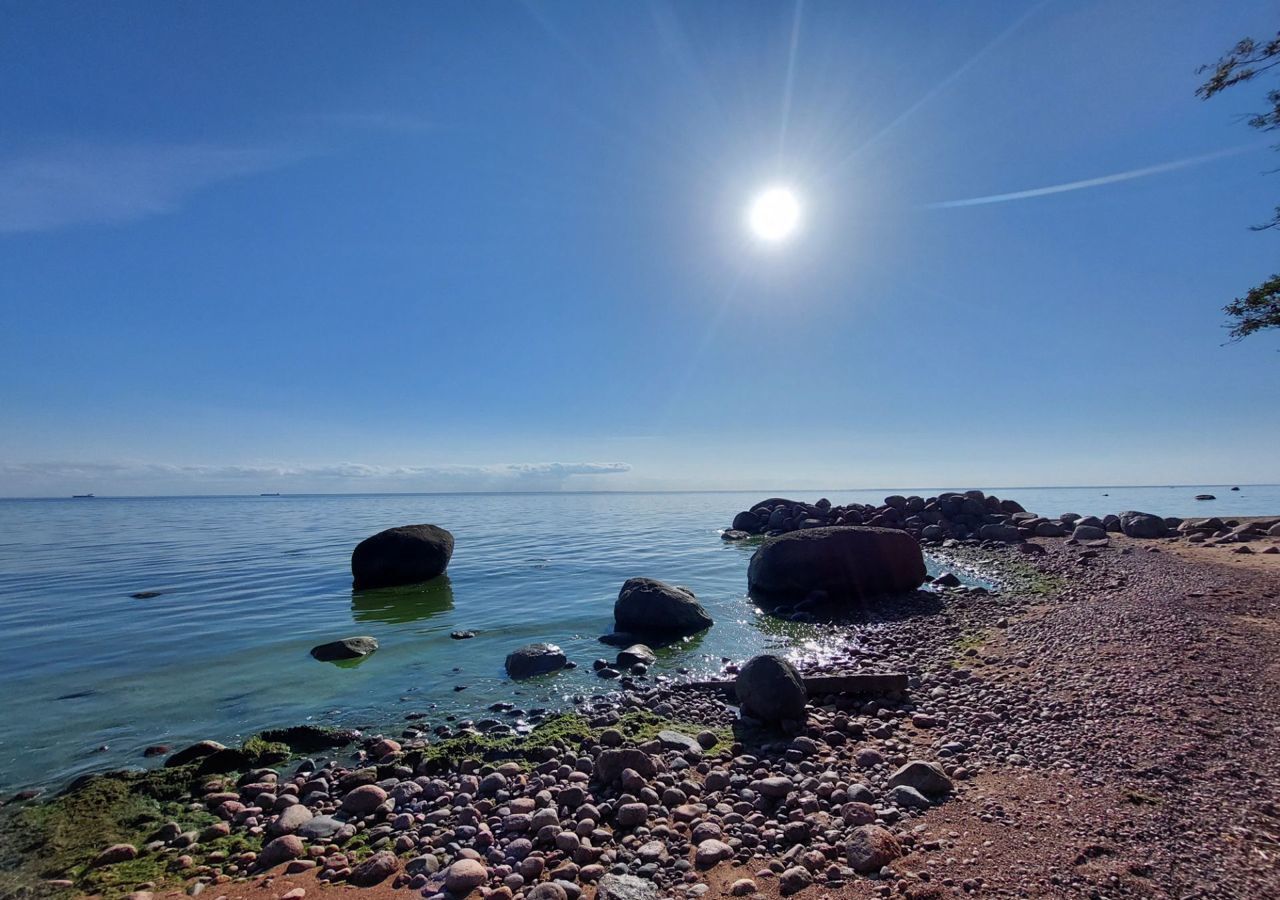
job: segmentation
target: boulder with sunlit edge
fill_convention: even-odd
[[[927,572],[919,543],[907,532],[892,529],[851,526],[810,528],[766,540],[751,558],[748,571],[749,593],[764,602],[798,602],[818,593],[835,605],[914,591],[923,584]]]

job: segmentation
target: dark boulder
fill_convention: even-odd
[[[200,760],[227,749],[223,744],[210,740],[203,740],[189,746],[175,753],[165,761],[165,767],[175,767],[185,765]]]
[[[1107,532],[1101,527],[1093,525],[1077,525],[1072,534],[1073,539],[1081,542],[1099,540],[1103,540],[1107,538]]]
[[[773,724],[804,721],[807,693],[799,674],[786,659],[765,653],[753,658],[743,665],[735,680],[735,690],[741,710],[751,717]]]
[[[760,531],[763,524],[755,513],[750,511],[744,511],[737,514],[734,519],[731,526],[731,530],[741,531],[749,533],[756,533]]]
[[[979,530],[979,539],[984,540],[998,541],[1008,543],[1015,543],[1022,540],[1023,536],[1016,526],[1002,523],[993,523],[981,526]]]
[[[692,591],[649,578],[639,577],[627,580],[622,587],[614,608],[615,628],[619,631],[627,631],[640,634],[671,634],[688,635],[704,630],[713,624],[712,618],[697,601]]]
[[[353,551],[351,563],[354,589],[359,590],[424,582],[444,573],[451,558],[454,546],[454,539],[451,533],[435,525],[420,524],[391,528],[365,539]]]
[[[505,663],[507,674],[514,679],[522,679],[550,673],[565,668],[567,659],[561,648],[554,644],[534,643],[517,649],[507,656]]]
[[[335,661],[355,659],[363,657],[377,650],[379,646],[378,641],[372,636],[354,636],[326,643],[312,648],[309,655],[320,661]]]
[[[1037,537],[1063,537],[1066,533],[1065,529],[1061,524],[1050,521],[1041,521],[1035,527],[1034,532]]]
[[[1134,538],[1157,538],[1164,537],[1168,529],[1164,518],[1152,514],[1134,511],[1126,511],[1119,514],[1121,530],[1126,536]]]
[[[804,530],[769,539],[756,552],[749,563],[748,580],[750,592],[758,597],[803,600],[815,591],[823,591],[831,601],[852,601],[915,590],[923,583],[926,571],[919,543],[907,533],[898,530],[853,526],[831,526]]]

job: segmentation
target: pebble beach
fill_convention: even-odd
[[[6,862],[5,891],[232,897],[303,897],[351,887],[435,896],[636,898],[813,894],[851,896],[1264,896],[1275,889],[1277,734],[1275,622],[1280,605],[1280,535],[1270,535],[1275,519],[1252,517],[1242,521],[1172,520],[1161,537],[1132,537],[1120,531],[1012,540],[942,538],[930,551],[940,570],[926,589],[825,617],[823,653],[793,656],[797,676],[902,672],[905,691],[809,695],[798,720],[780,726],[743,715],[730,685],[747,659],[727,656],[711,676],[652,679],[630,673],[519,736],[488,730],[476,719],[368,732],[307,726],[267,733],[241,747],[195,743],[152,772],[85,778],[55,799],[14,797],[3,819],[5,846],[23,848]],[[39,863],[40,848],[76,849]]]

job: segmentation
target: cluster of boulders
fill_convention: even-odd
[[[1266,537],[1280,538],[1280,519],[1252,519],[1242,522],[1235,519],[1225,519],[1213,517],[1202,519],[1190,519],[1180,522],[1176,527],[1176,533],[1191,543],[1226,544],[1235,544],[1242,545]],[[1276,546],[1272,544],[1261,552],[1268,553],[1280,552],[1276,550]]]
[[[728,540],[740,540],[757,535],[773,537],[792,532],[831,526],[868,526],[901,530],[924,542],[939,542],[947,538],[963,539],[982,536],[982,528],[1003,529],[1009,527],[1015,514],[1026,514],[1022,506],[1015,501],[1001,499],[977,490],[962,492],[947,492],[931,497],[892,495],[879,506],[854,503],[835,507],[825,497],[813,504],[781,498],[767,499],[736,515],[729,530],[722,535]],[[988,534],[994,536],[1005,532],[988,530]]]
[[[670,585],[656,579],[639,577],[628,579],[622,586],[614,606],[615,631],[601,637],[603,643],[624,647],[613,663],[603,659],[594,661],[593,668],[602,678],[617,678],[624,672],[642,675],[657,658],[648,643],[665,644],[703,631],[713,625],[713,619],[688,588]],[[557,645],[533,642],[508,654],[505,666],[508,675],[514,679],[523,679],[576,667]]]
[[[638,649],[620,653],[615,663],[598,659],[595,669],[604,678],[614,678],[627,671],[641,675],[654,660],[653,652],[644,642],[665,643],[703,631],[714,622],[689,588],[671,585],[655,579],[639,577],[624,582],[614,607],[615,631],[601,639],[605,642]],[[454,535],[437,525],[421,524],[390,528],[361,541],[352,554],[353,589],[362,590],[422,583],[445,573],[454,549]],[[507,656],[504,667],[512,679],[525,679],[576,667],[558,645],[539,642],[519,647]],[[311,650],[312,657],[324,661],[358,660],[379,649],[373,636],[352,636],[318,645]],[[460,631],[450,635],[457,640],[475,637],[474,632]]]
[[[926,545],[939,545],[949,540],[1018,543],[1036,538],[1068,537],[1080,541],[1105,540],[1109,533],[1122,533],[1128,537],[1150,539],[1191,532],[1214,534],[1224,529],[1241,528],[1236,534],[1259,535],[1274,527],[1268,523],[1229,524],[1217,519],[1206,519],[1188,530],[1183,519],[1136,511],[1127,511],[1099,518],[1070,512],[1051,518],[1026,511],[1018,502],[973,490],[962,492],[946,492],[933,497],[891,495],[879,506],[853,503],[845,506],[834,506],[824,498],[813,504],[779,498],[769,498],[736,515],[730,528],[721,533],[726,541],[741,541],[757,536],[776,538],[797,533],[820,532],[833,526],[865,526],[903,531]]]
[[[422,743],[369,738],[355,765],[307,758],[290,771],[261,767],[237,777],[211,777],[197,790],[191,810],[196,825],[164,824],[144,847],[114,845],[103,852],[99,866],[146,854],[169,854],[174,870],[217,884],[283,866],[286,873],[314,870],[321,879],[368,887],[386,881],[432,898],[461,897],[479,888],[489,900],[576,900],[589,885],[605,900],[651,900],[676,893],[693,898],[700,873],[721,865],[750,866],[731,890],[737,896],[756,893],[759,879],[774,880],[785,895],[815,884],[835,889],[862,874],[877,874],[916,842],[910,829],[891,830],[948,796],[959,772],[935,762],[909,758],[894,762],[861,743],[883,728],[877,705],[846,704],[808,706],[799,677],[786,661],[766,655],[745,663],[736,682],[742,703],[763,723],[792,717],[796,736],[754,746],[729,745],[712,730],[688,735],[672,728],[638,744],[620,731],[617,703],[591,720],[597,736],[531,751],[525,761],[449,760],[446,771],[422,758]],[[261,840],[261,850],[202,854],[202,847],[234,833]]]

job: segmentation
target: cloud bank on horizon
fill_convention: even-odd
[[[57,496],[69,493],[144,494],[207,492],[216,493],[382,491],[553,491],[573,486],[574,481],[629,472],[632,466],[624,462],[558,462],[481,465],[380,465],[351,462],[316,464],[237,464],[215,465],[122,461],[0,463],[0,496]]]

